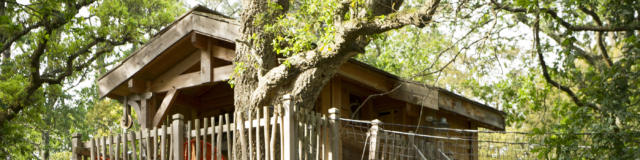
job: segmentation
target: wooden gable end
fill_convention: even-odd
[[[201,43],[215,43],[210,50],[225,49],[212,55],[225,60],[229,60],[229,56],[228,51],[233,52],[234,39],[239,36],[238,27],[233,21],[213,14],[202,12],[192,11],[179,19],[161,32],[140,49],[124,60],[121,64],[117,66],[98,80],[99,90],[99,96],[102,97],[108,96],[114,98],[131,94],[130,90],[122,86],[128,85],[128,81],[133,78],[138,76],[144,79],[154,79],[162,72],[166,71],[170,66],[178,64],[180,60],[187,58],[200,47],[207,47]],[[169,90],[165,85],[158,85],[150,87],[165,92]],[[225,71],[230,69],[230,67],[216,69]],[[169,79],[163,79],[161,83],[169,83]],[[191,77],[185,76],[181,80],[188,79]],[[195,77],[194,74],[189,76]],[[131,83],[136,85],[136,82]]]

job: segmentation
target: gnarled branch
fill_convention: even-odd
[[[561,18],[555,10],[550,8],[539,8],[537,12],[544,13],[550,16],[557,21],[564,27],[572,31],[623,31],[636,30],[640,30],[640,23],[634,23],[626,25],[620,26],[604,26],[582,25],[583,24],[578,25],[572,24]],[[513,7],[499,3],[495,0],[491,0],[492,4],[498,9],[519,13],[528,13],[531,12],[524,8],[519,8]]]
[[[544,59],[544,55],[543,55],[540,43],[539,30],[540,30],[539,25],[539,20],[538,17],[534,23],[533,30],[534,42],[535,52],[537,53],[539,62],[542,69],[543,77],[544,77],[546,82],[568,94],[569,96],[576,105],[581,106],[585,106],[593,109],[594,110],[599,110],[599,109],[596,105],[589,103],[582,102],[577,96],[569,87],[562,85],[551,78],[550,74],[549,73],[548,68]],[[538,14],[537,17],[539,16]]]

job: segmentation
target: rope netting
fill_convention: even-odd
[[[378,133],[373,137],[372,130],[372,122],[359,120],[345,119],[341,120],[344,151],[348,153],[361,153],[357,154],[346,155],[345,159],[370,159],[371,154],[375,153],[374,159],[539,159],[534,150],[541,147],[545,147],[542,139],[545,136],[553,136],[554,133],[540,134],[536,134],[525,132],[514,132],[483,130],[477,130],[446,128],[387,123],[378,123]],[[591,134],[575,134],[575,136],[580,136],[586,139]],[[372,149],[371,145],[377,145]]]

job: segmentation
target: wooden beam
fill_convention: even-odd
[[[143,92],[145,93],[133,94],[128,96],[129,100],[133,100],[137,101],[151,98],[153,95],[153,93],[149,92]]]
[[[380,74],[372,71],[369,69],[356,65],[351,62],[346,62],[340,69],[338,73],[343,76],[356,82],[356,84],[361,84],[380,92],[387,92],[393,89],[398,85],[402,85],[393,92],[389,93],[388,96],[395,99],[436,110],[438,109],[437,102],[437,90],[429,88],[429,87],[407,82],[403,82]]]
[[[143,120],[141,115],[142,111],[138,102],[138,101],[130,99],[129,99],[127,103],[128,103],[128,105],[132,107],[135,111],[137,115],[138,123],[143,124]]]
[[[137,94],[133,94],[129,96],[128,97],[128,101],[127,103],[136,111],[138,122],[141,126],[141,127],[146,128],[149,126],[151,126],[151,122],[152,118],[155,113],[155,108],[150,107],[151,105],[151,99],[153,95],[153,93],[149,92],[144,92],[146,93]],[[152,114],[148,113],[150,112],[154,114]]]
[[[207,50],[209,47],[209,37],[205,35],[199,34],[195,32],[193,32],[190,36],[191,43],[192,43],[194,47],[204,50]]]
[[[161,75],[156,78],[152,83],[160,81],[166,81],[175,77],[182,74],[190,68],[195,65],[199,62],[201,57],[201,53],[197,51],[192,53],[187,57]]]
[[[390,80],[390,78],[384,76],[357,65],[351,62],[347,62],[340,67],[338,74],[355,81],[359,84],[362,84],[373,89],[380,91],[387,91],[391,90],[394,86],[394,80]]]
[[[407,102],[420,106],[435,110],[438,110],[438,91],[437,89],[422,85],[408,82],[400,82],[397,84],[402,85],[397,90],[389,94],[389,97]]]
[[[142,93],[146,91],[146,81],[145,81],[141,79],[133,78],[128,81],[127,86],[130,92],[135,93]]]
[[[211,49],[213,57],[230,62],[232,62],[235,57],[235,51],[236,50],[227,48],[217,45],[212,45],[212,47]]]
[[[213,74],[212,68],[214,61],[212,57],[212,55],[209,48],[207,46],[207,48],[199,50],[201,56],[200,61],[200,69],[201,79],[202,83],[209,83],[213,81]]]
[[[505,130],[505,123],[503,115],[499,111],[490,109],[470,102],[459,97],[459,96],[448,93],[439,93],[438,104],[440,109],[448,111],[464,116],[477,122],[480,126],[491,129],[498,130]]]
[[[193,72],[191,73],[183,74],[167,80],[158,80],[153,82],[151,86],[151,91],[155,93],[159,93],[168,91],[172,89],[180,89],[198,86],[203,85],[200,72]],[[233,71],[233,66],[231,65],[224,66],[213,68],[213,71],[215,74],[212,82],[217,82],[224,81],[228,80],[230,75]]]
[[[166,92],[173,89],[179,89],[191,87],[196,86],[202,84],[200,72],[193,72],[191,73],[183,74],[172,78],[167,80],[161,80],[155,81],[152,83],[151,90],[152,92],[157,93]]]
[[[150,62],[170,47],[175,43],[191,31],[192,26],[191,19],[192,15],[186,15],[181,19],[177,20],[175,24],[158,36],[153,38],[150,42],[134,53],[117,67],[98,80],[99,92],[100,98],[105,96],[121,84],[125,82]]]
[[[176,98],[179,91],[175,89],[170,89],[172,90],[169,90],[162,101],[162,102],[159,109],[158,110],[155,114],[153,120],[153,126],[158,126],[166,114],[166,113],[170,108],[175,101]]]

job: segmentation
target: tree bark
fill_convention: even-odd
[[[402,4],[402,1],[394,0],[386,1],[393,4],[385,4],[364,2],[369,5],[350,6],[351,1],[347,0],[342,1],[333,15],[336,22],[332,26],[336,31],[333,41],[326,45],[331,49],[313,48],[285,57],[276,53],[271,42],[277,34],[265,30],[263,25],[275,23],[278,17],[289,11],[290,5],[288,0],[278,0],[274,2],[282,7],[279,9],[269,8],[268,1],[258,0],[243,0],[243,11],[241,15],[241,32],[243,36],[238,41],[236,48],[236,58],[233,63],[239,72],[234,75],[234,90],[236,111],[244,111],[268,105],[279,105],[279,101],[285,93],[293,95],[292,104],[305,108],[311,108],[315,103],[320,91],[335,74],[338,68],[350,58],[364,51],[370,40],[369,36],[411,25],[422,27],[430,22],[439,4],[438,0],[433,1],[431,5],[426,4],[416,10],[406,11],[397,11],[397,6],[390,10],[382,12],[373,12],[372,10],[381,8],[372,4],[387,6],[393,6],[397,4]],[[363,10],[367,13],[373,13],[391,15],[380,18],[375,15],[361,14]],[[344,19],[348,14],[353,15],[348,19]],[[351,10],[358,13],[347,13]],[[288,64],[281,63],[284,59]]]

